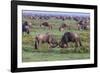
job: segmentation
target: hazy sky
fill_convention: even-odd
[[[89,13],[85,13],[73,12],[59,12],[47,11],[35,11],[29,10],[31,11],[27,10],[23,10],[22,13],[28,15],[28,14],[31,15],[37,14],[42,15],[63,15],[76,16],[90,16],[90,14]]]

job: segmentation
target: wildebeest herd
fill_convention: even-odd
[[[90,28],[90,24],[89,19],[87,20],[82,20],[78,21],[77,25],[77,29],[80,30],[88,30]],[[23,28],[23,32],[27,32],[29,35],[29,30],[32,25],[32,23],[29,24],[26,20],[25,23],[24,21],[22,28],[23,26],[22,30]],[[40,27],[47,27],[50,31],[53,27],[53,25],[48,23],[49,22],[44,22],[40,24]],[[69,24],[64,23],[60,25],[62,26],[59,27],[59,31],[62,31],[66,29],[70,29],[70,28]]]
[[[35,39],[34,43],[35,41],[34,48],[37,49],[39,48],[41,43],[48,43],[49,44],[49,48],[57,47],[58,46],[62,48],[67,48],[68,46],[68,42],[74,42],[75,43],[75,47],[82,46],[81,38],[80,37],[77,33],[73,32],[68,32],[66,31],[62,36],[59,42],[58,42],[54,36],[52,35],[54,34],[49,33],[49,32],[41,34],[36,35],[35,38]],[[77,19],[78,22],[77,27],[78,30],[88,30],[89,28],[89,24],[88,20],[82,20],[80,21]],[[22,26],[22,31],[27,33],[28,35],[30,32],[30,30],[32,26],[32,23],[27,23],[29,22],[25,21]],[[44,22],[40,24],[40,28],[45,27],[49,28],[48,29],[48,30],[52,30],[53,29],[53,25],[47,22]],[[62,24],[61,25],[58,29],[59,31],[70,30],[70,28],[69,24],[64,23]],[[32,18],[35,19],[35,17]],[[64,17],[63,20],[65,20]]]

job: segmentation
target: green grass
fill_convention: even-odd
[[[26,34],[22,36],[22,61],[24,62],[28,62],[43,61],[49,61],[64,60],[71,60],[82,59],[86,59],[90,58],[90,48],[89,46],[90,42],[89,38],[90,40],[90,31],[88,30],[81,31],[76,29],[76,26],[77,22],[73,20],[68,20],[64,21],[52,19],[46,21],[53,25],[53,29],[52,30],[48,30],[48,28],[40,28],[39,24],[40,25],[44,20],[32,20],[23,18],[23,21],[27,21],[25,20],[32,22],[33,26],[32,30],[31,28],[31,33],[28,35]],[[83,46],[81,47],[75,48],[75,44],[73,43],[69,43],[69,48],[57,48],[59,47],[53,48],[48,48],[48,44],[46,43],[41,45],[41,46],[42,47],[37,50],[34,49],[34,39],[37,34],[50,32],[51,33],[55,36],[58,41],[60,41],[61,38],[64,33],[68,31],[73,32],[74,32],[80,35],[80,36],[82,43]],[[58,28],[62,23],[66,23],[70,25],[71,29],[69,30],[67,30],[67,29],[62,32],[59,31]]]
[[[62,53],[48,52],[23,52],[23,59],[21,59],[25,62],[31,62],[44,61],[50,61],[63,60],[76,60],[79,59],[77,60],[82,59],[87,59],[91,56],[87,53]]]

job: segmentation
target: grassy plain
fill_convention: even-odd
[[[60,20],[52,18],[48,20],[44,20],[53,25],[53,29],[52,30],[48,30],[48,28],[44,27],[40,28],[40,24],[45,21],[43,20],[38,20],[40,19],[32,20],[24,18],[23,17],[23,22],[26,21],[32,22],[32,24],[33,28],[32,28],[30,33],[29,35],[25,34],[22,37],[22,61],[25,62],[31,62],[44,61],[48,61],[63,60],[71,60],[82,59],[86,59],[90,58],[90,46],[89,48],[90,44],[90,30],[77,30],[77,22],[73,20],[67,20],[63,21],[59,19]],[[80,35],[81,40],[83,45],[82,47],[75,48],[74,43],[69,43],[69,48],[57,48],[59,47],[53,48],[48,48],[48,44],[45,44],[47,43],[41,45],[41,46],[42,47],[37,50],[34,49],[34,39],[37,34],[44,33],[48,32],[53,34],[56,38],[59,41],[64,33],[64,32],[68,32],[66,31],[74,32]],[[62,32],[58,30],[58,27],[63,23],[65,23],[69,25],[70,27],[70,29],[67,29]]]

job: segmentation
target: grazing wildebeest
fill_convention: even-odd
[[[52,25],[47,22],[42,22],[44,23],[40,24],[40,27],[44,26],[50,28],[48,29],[52,29]]]
[[[36,17],[34,16],[30,16],[30,19],[32,19],[36,20]]]
[[[69,29],[69,26],[68,25],[64,23],[65,24],[63,24],[59,27],[59,31],[64,31],[66,28]]]
[[[59,43],[59,47],[63,48],[67,48],[68,46],[69,41],[70,42],[74,42],[76,47],[80,46],[78,45],[82,46],[82,45],[79,35],[73,32],[65,32],[61,39]]]
[[[48,45],[48,48],[53,48],[57,46],[58,44],[57,40],[55,39],[53,35],[49,33],[44,33],[46,34],[38,34],[35,38],[35,46],[34,44],[35,48],[35,49],[39,49],[40,45],[43,43],[48,43],[49,47]]]
[[[80,21],[78,24],[78,30],[85,30],[89,29],[89,25],[88,24],[86,21]]]
[[[81,18],[77,16],[72,18],[74,19],[74,20],[78,22],[80,19]]]
[[[30,22],[29,24],[26,20],[22,25],[22,32],[26,32],[28,35],[30,32],[30,27],[32,26]]]

